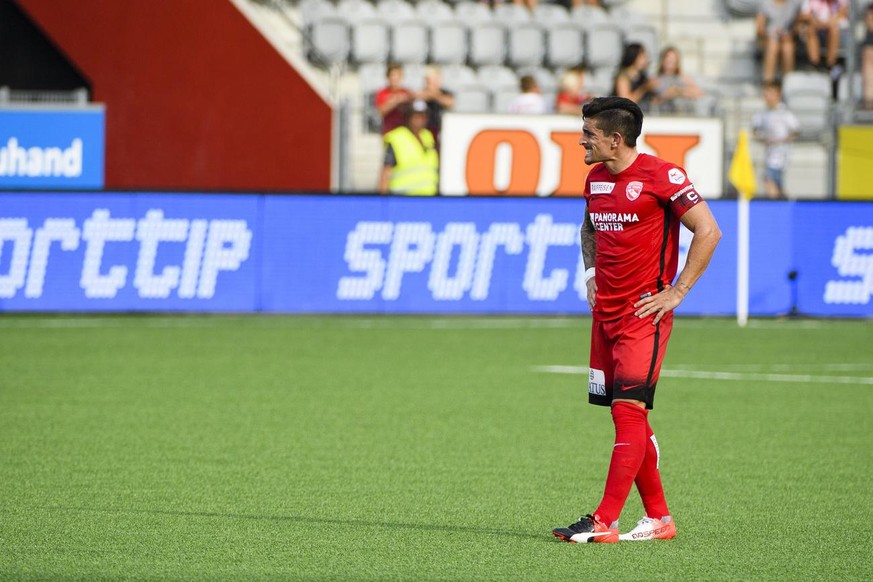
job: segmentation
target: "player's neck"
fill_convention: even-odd
[[[615,175],[623,171],[632,165],[636,160],[639,154],[636,148],[624,148],[616,153],[616,156],[612,159],[603,162],[610,174]]]

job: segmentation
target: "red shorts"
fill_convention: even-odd
[[[673,312],[667,313],[657,325],[652,325],[652,316],[641,319],[631,313],[621,318],[608,321],[592,321],[589,374],[589,403],[599,405],[610,406],[613,399],[632,399],[644,402],[647,409],[653,408],[654,394],[662,362],[673,325]]]

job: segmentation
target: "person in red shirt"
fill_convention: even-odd
[[[376,108],[382,119],[381,133],[384,135],[392,130],[405,124],[406,118],[404,106],[411,102],[414,97],[412,91],[403,86],[403,70],[401,65],[392,63],[387,66],[386,72],[387,86],[377,92],[374,99]]]
[[[592,315],[589,379],[589,403],[610,407],[615,429],[615,439],[603,497],[598,508],[569,526],[554,529],[552,535],[569,542],[616,542],[622,540],[670,539],[676,536],[676,526],[667,507],[659,473],[659,448],[647,418],[653,402],[661,365],[672,328],[674,311],[704,272],[722,235],[715,218],[681,167],[636,150],[636,141],[642,130],[643,114],[637,103],[623,97],[598,97],[583,106],[583,129],[579,144],[585,148],[585,163],[593,166],[587,177],[584,192],[586,207],[581,237],[588,300]],[[618,519],[631,488],[636,483],[646,514],[633,530],[619,536]],[[694,234],[683,269],[677,278],[680,222]]]

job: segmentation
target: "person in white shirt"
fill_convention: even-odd
[[[766,105],[766,109],[757,113],[753,118],[752,123],[754,137],[765,144],[765,188],[768,198],[780,199],[785,198],[783,179],[784,169],[787,163],[791,143],[797,136],[800,126],[797,118],[782,101],[782,90],[780,82],[776,81],[764,82],[763,95]]]
[[[520,80],[521,93],[510,102],[508,108],[510,113],[527,114],[541,114],[547,112],[546,102],[540,91],[537,81],[532,75],[523,75]]]

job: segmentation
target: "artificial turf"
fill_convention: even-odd
[[[679,537],[665,542],[575,545],[557,542],[549,532],[592,510],[600,499],[613,437],[608,410],[586,404],[589,319],[577,318],[5,315],[0,325],[0,579],[384,579],[841,580],[873,578],[873,326],[869,321],[755,320],[745,330],[726,319],[677,319],[651,419],[661,447],[661,471]],[[622,531],[629,530],[643,513],[635,489],[622,516]]]

